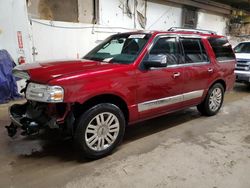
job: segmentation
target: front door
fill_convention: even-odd
[[[159,68],[150,68],[148,69],[143,66],[143,60],[140,67],[140,68],[137,72],[137,80],[138,84],[137,97],[138,109],[140,118],[145,118],[155,116],[171,111],[175,110],[181,107],[182,101],[183,75],[183,68],[177,66],[178,65],[180,54],[179,46],[175,37],[160,36],[155,40],[154,44],[145,57],[144,60],[152,56],[162,55],[166,55],[167,59],[167,66]]]

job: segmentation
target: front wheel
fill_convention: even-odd
[[[221,107],[223,103],[224,97],[224,88],[220,83],[216,83],[210,88],[205,99],[202,103],[197,106],[198,111],[202,114],[208,116],[212,116],[216,114],[217,114]]]
[[[94,106],[83,113],[80,117],[78,121],[77,126],[75,133],[75,140],[76,144],[84,156],[84,157],[96,159],[103,157],[111,153],[114,148],[120,143],[123,137],[125,129],[125,119],[123,114],[121,110],[115,105],[108,103],[103,103]]]

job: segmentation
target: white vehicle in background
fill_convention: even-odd
[[[236,78],[236,82],[239,82],[244,83],[250,86],[250,41],[246,42],[243,42],[239,43],[235,48],[234,46],[234,51],[236,56],[237,62],[235,70]]]

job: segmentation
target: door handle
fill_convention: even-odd
[[[212,68],[208,68],[208,72],[211,73],[213,72],[213,69]]]
[[[175,73],[173,74],[173,78],[176,78],[180,76],[181,75],[180,72]]]

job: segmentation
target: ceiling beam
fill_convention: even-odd
[[[208,0],[203,1],[201,0],[166,0],[173,3],[176,3],[188,6],[192,6],[197,8],[206,10],[214,12],[221,14],[227,15],[231,14],[232,7],[228,5],[212,1]]]

